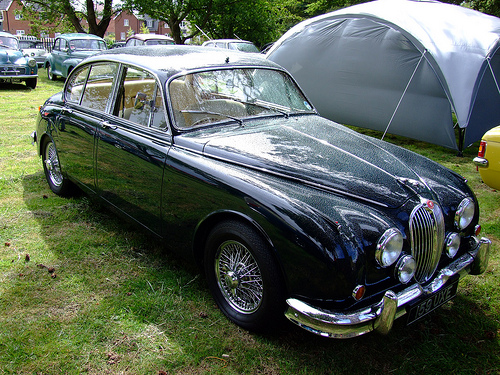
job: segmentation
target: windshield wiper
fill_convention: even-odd
[[[183,113],[200,114],[206,114],[210,115],[223,117],[231,119],[238,122],[242,127],[243,125],[243,120],[240,118],[221,113],[209,111],[199,110],[182,110],[179,112]]]

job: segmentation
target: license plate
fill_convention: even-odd
[[[457,293],[458,283],[458,278],[457,280],[446,286],[427,298],[409,307],[409,311],[408,324],[410,324],[421,318],[455,297]]]

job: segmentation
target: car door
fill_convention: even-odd
[[[155,233],[161,236],[161,194],[165,160],[171,143],[171,138],[167,130],[164,102],[160,87],[151,73],[129,66],[124,66],[119,78],[119,85],[116,91],[116,99],[112,112],[99,127],[97,149],[97,182],[100,195],[107,201],[130,217]]]
[[[64,93],[65,104],[61,111],[58,121],[57,144],[59,156],[63,172],[67,173],[83,187],[91,192],[96,192],[95,169],[95,139],[98,127],[102,123],[110,102],[114,79],[118,71],[119,64],[103,64],[86,65],[71,74],[66,83]]]
[[[55,50],[52,52],[53,54],[52,70],[54,74],[61,76],[62,72],[63,63],[67,58],[68,53],[69,49],[69,44],[67,40],[59,37],[57,45],[55,45]]]

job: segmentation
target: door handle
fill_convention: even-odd
[[[117,128],[117,126],[115,125],[111,125],[109,122],[105,121],[101,123],[101,126],[105,129],[116,130]]]

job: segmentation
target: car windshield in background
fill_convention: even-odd
[[[105,42],[99,40],[85,39],[75,39],[70,41],[70,49],[75,51],[82,50],[105,50],[106,48]]]
[[[258,116],[283,115],[287,116],[291,114],[312,112],[313,108],[298,88],[286,73],[277,70],[267,69],[227,69],[202,72],[181,76],[173,80],[169,86],[170,96],[177,128],[188,129],[218,122],[235,120],[241,123],[241,119]]]
[[[156,39],[153,39],[145,41],[145,44],[149,46],[154,45],[171,45],[175,44],[174,42],[169,40]]]
[[[0,36],[0,47],[16,49],[19,49],[19,43],[17,39],[15,38],[8,37],[4,36]]]
[[[229,49],[236,50],[244,52],[253,52],[258,53],[260,52],[256,46],[254,44],[250,43],[245,43],[231,42],[228,47]]]
[[[20,41],[19,44],[20,42],[21,49],[44,49],[44,46],[42,42],[30,41]]]

